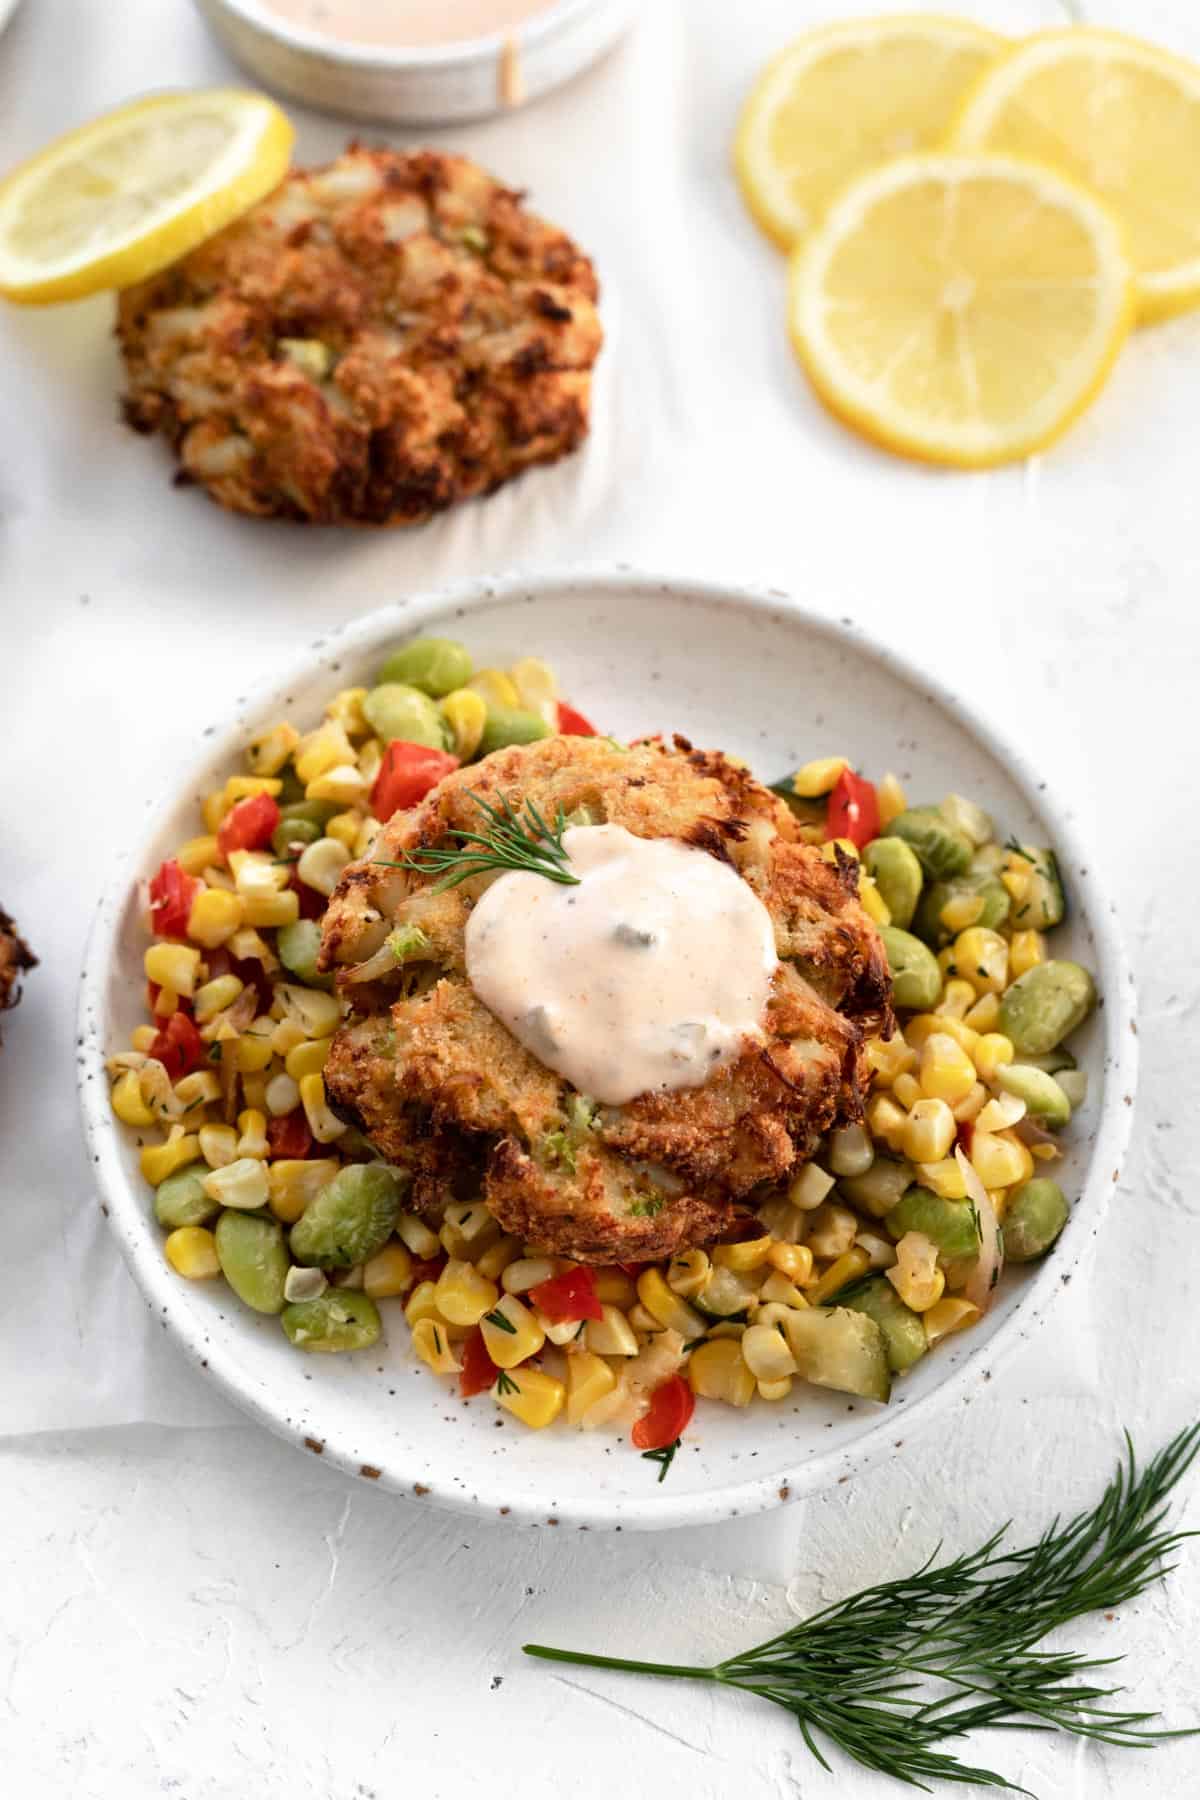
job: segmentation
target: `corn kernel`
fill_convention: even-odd
[[[779,1402],[788,1398],[792,1391],[794,1384],[791,1376],[786,1376],[778,1380],[772,1381],[758,1380],[757,1385],[757,1393],[759,1398],[768,1402]]]
[[[331,896],[342,873],[350,860],[350,852],[346,845],[331,837],[325,836],[303,849],[297,864],[297,873],[301,881],[325,897]]]
[[[873,878],[864,872],[860,874],[858,896],[861,903],[869,918],[878,925],[887,927],[891,922],[891,913]]]
[[[155,1027],[150,1025],[143,1025],[135,1028],[131,1035],[131,1044],[133,1051],[147,1055],[151,1051],[158,1035]]]
[[[277,928],[296,922],[299,917],[299,897],[293,890],[287,889],[280,892],[270,892],[244,897],[243,919],[246,924],[259,928]]]
[[[966,1182],[961,1169],[953,1156],[935,1162],[919,1163],[915,1169],[920,1185],[944,1199],[958,1200],[966,1197]]]
[[[893,1266],[896,1260],[895,1248],[892,1240],[870,1231],[860,1231],[855,1237],[855,1246],[866,1254],[869,1266],[872,1270],[881,1271]]]
[[[661,1328],[677,1330],[686,1341],[704,1335],[705,1321],[677,1295],[672,1293],[658,1268],[649,1268],[642,1271],[637,1280],[638,1298]]]
[[[373,1299],[401,1296],[412,1283],[412,1257],[402,1244],[392,1240],[365,1264],[363,1271],[363,1291]]]
[[[355,752],[342,725],[333,719],[328,721],[302,738],[294,753],[293,762],[297,779],[306,787],[326,771],[340,765],[353,764]]]
[[[904,1148],[908,1126],[908,1113],[885,1093],[877,1093],[872,1096],[866,1107],[866,1122],[873,1139],[885,1142],[893,1151],[901,1152]]]
[[[264,1110],[249,1106],[238,1115],[237,1124],[239,1132],[238,1153],[239,1158],[263,1160],[267,1154],[266,1119]]]
[[[886,1277],[904,1303],[917,1312],[924,1312],[942,1298],[945,1285],[944,1273],[936,1264],[936,1247],[924,1233],[908,1232],[901,1237],[896,1247],[897,1263],[886,1271]]]
[[[834,1186],[834,1178],[813,1161],[804,1164],[790,1180],[787,1193],[787,1203],[802,1212],[812,1211],[823,1203]]]
[[[368,789],[372,788],[382,765],[384,746],[378,738],[372,737],[359,748],[356,761],[359,771]]]
[[[740,1340],[747,1328],[746,1323],[730,1320],[723,1320],[711,1326],[706,1334],[708,1340],[727,1339]],[[786,1312],[788,1308],[781,1308]]]
[[[179,995],[168,987],[161,987],[154,1003],[153,1012],[155,1017],[164,1019],[170,1017],[179,1009]]]
[[[807,1299],[789,1276],[773,1268],[760,1287],[757,1301],[753,1310],[756,1322],[759,1322],[759,1312],[763,1306],[780,1305],[786,1308],[800,1308],[807,1305]]]
[[[202,1025],[208,1023],[233,1003],[244,989],[244,984],[236,975],[228,974],[217,977],[198,988],[194,996],[194,1017],[197,1024]]]
[[[988,1096],[987,1091],[982,1084],[977,1082],[964,1099],[955,1104],[952,1110],[956,1123],[964,1123],[973,1122],[986,1103]]]
[[[976,1000],[975,990],[970,982],[957,978],[952,978],[945,983],[942,994],[933,1011],[939,1016],[962,1019]]]
[[[306,800],[327,801],[345,808],[367,805],[369,797],[369,786],[355,763],[337,764],[306,784],[305,794]]]
[[[857,1217],[848,1207],[834,1202],[827,1202],[813,1212],[810,1217],[806,1243],[814,1258],[825,1260],[839,1257],[850,1248],[858,1225]]]
[[[144,970],[147,980],[171,991],[174,995],[190,997],[194,994],[200,961],[200,952],[189,946],[168,942],[152,944],[144,953]]]
[[[270,1210],[284,1223],[295,1224],[311,1201],[336,1175],[340,1166],[336,1159],[277,1159],[267,1166]]]
[[[407,1299],[404,1309],[406,1321],[411,1329],[424,1320],[432,1320],[441,1323],[436,1304],[436,1284],[431,1280],[425,1280],[416,1285]]]
[[[694,1350],[688,1358],[687,1375],[693,1390],[698,1396],[718,1400],[739,1407],[748,1405],[756,1390],[756,1379],[741,1355],[741,1338],[720,1337],[708,1339]]]
[[[981,996],[963,1017],[963,1024],[980,1034],[988,1034],[994,1032],[1000,1016],[1000,1001],[996,994],[989,993]]]
[[[837,854],[839,850],[854,861],[859,861],[859,850],[852,840],[842,837],[827,840],[821,850],[822,859],[831,864],[836,864],[838,860]]]
[[[569,1424],[578,1425],[593,1405],[614,1391],[616,1384],[616,1375],[607,1362],[587,1349],[580,1349],[568,1356],[566,1368],[566,1416]]]
[[[123,1123],[132,1127],[144,1128],[155,1123],[155,1114],[146,1104],[142,1097],[139,1076],[136,1070],[130,1069],[121,1075],[112,1088],[110,1098],[113,1112]]]
[[[838,1177],[862,1175],[870,1168],[874,1160],[874,1152],[869,1135],[862,1125],[857,1123],[835,1129],[829,1136],[827,1159],[831,1172]]]
[[[203,1178],[201,1184],[206,1194],[223,1206],[239,1210],[254,1211],[268,1203],[270,1192],[267,1173],[261,1161],[247,1157],[241,1157],[226,1166],[213,1170]]]
[[[809,1288],[806,1296],[810,1305],[818,1306],[837,1293],[840,1289],[867,1272],[871,1265],[869,1255],[861,1248],[853,1246],[833,1261],[816,1283]]]
[[[285,1117],[296,1109],[300,1102],[298,1085],[287,1073],[279,1072],[268,1081],[264,1096],[267,1111],[274,1117]]]
[[[975,924],[984,913],[984,901],[981,895],[960,894],[955,896],[942,907],[940,914],[940,923],[948,930],[956,934]]]
[[[344,1134],[347,1128],[346,1123],[335,1116],[328,1107],[323,1077],[317,1073],[303,1077],[299,1084],[301,1102],[312,1136],[320,1143],[331,1143]]]
[[[187,923],[187,935],[209,950],[227,942],[243,923],[244,905],[241,896],[212,888],[205,888],[195,897],[190,910]]]
[[[364,816],[361,811],[352,809],[336,815],[328,820],[324,828],[325,835],[342,843],[353,855]]]
[[[979,1308],[960,1296],[945,1296],[924,1312],[923,1319],[927,1344],[931,1346],[942,1338],[975,1322],[980,1315]]]
[[[891,1091],[897,1104],[909,1109],[924,1096],[921,1081],[909,1073],[896,1077]]]
[[[464,762],[475,754],[481,740],[487,714],[487,703],[481,694],[467,688],[461,688],[446,695],[440,702],[440,709],[452,733],[454,753]]]
[[[1009,1133],[998,1134],[977,1130],[972,1135],[970,1162],[987,1189],[1010,1186],[1028,1180],[1034,1172],[1034,1164],[1027,1147]]]
[[[199,1150],[198,1138],[193,1134],[185,1134],[180,1126],[174,1126],[166,1142],[158,1146],[148,1146],[141,1151],[139,1160],[143,1177],[151,1185],[156,1187],[178,1169],[197,1159]]]
[[[361,708],[369,690],[361,685],[340,690],[325,706],[325,716],[341,726],[346,733],[352,737],[367,734],[371,728]]]
[[[993,1032],[983,1035],[976,1046],[973,1060],[980,1080],[990,1085],[996,1082],[1000,1068],[1013,1063],[1015,1056],[1015,1049],[1010,1039],[1005,1035]]]
[[[488,707],[512,710],[519,707],[519,696],[515,685],[510,676],[500,669],[486,668],[475,673],[466,684],[469,690],[481,696]]]
[[[423,1318],[413,1325],[411,1334],[413,1347],[417,1354],[436,1374],[451,1374],[459,1372],[462,1366],[455,1355],[445,1328],[434,1319]]]
[[[501,1292],[495,1283],[480,1275],[470,1263],[457,1258],[450,1258],[438,1278],[435,1291],[438,1311],[448,1323],[469,1326],[476,1325],[498,1302]]]
[[[921,1052],[920,1071],[920,1089],[925,1098],[945,1100],[951,1107],[969,1093],[976,1080],[975,1064],[954,1038],[946,1033],[934,1033],[927,1038]]]
[[[199,1150],[206,1164],[213,1169],[226,1167],[237,1159],[237,1134],[233,1128],[224,1124],[206,1123],[200,1127],[198,1134]]]
[[[362,820],[353,850],[354,858],[363,859],[372,854],[374,846],[380,827],[377,820],[369,815]]]
[[[739,1341],[742,1358],[757,1381],[779,1381],[795,1373],[797,1365],[788,1344],[779,1330],[774,1325],[757,1323],[748,1327]]]
[[[815,799],[828,794],[833,789],[842,773],[850,766],[847,758],[835,756],[811,761],[802,766],[792,778],[792,790],[798,797]]]
[[[1042,933],[1036,930],[1023,930],[1014,933],[1009,948],[1009,971],[1011,980],[1016,980],[1030,968],[1046,960],[1046,940]]]
[[[878,1037],[868,1040],[865,1047],[868,1061],[872,1069],[877,1087],[889,1087],[897,1076],[910,1071],[916,1066],[917,1058],[914,1048],[907,1042],[905,1036],[898,1031],[886,1042]]]
[[[245,900],[265,895],[273,895],[283,890],[288,884],[288,870],[278,861],[259,851],[231,850],[228,860],[238,894]]]
[[[300,733],[287,721],[277,724],[254,738],[248,746],[246,753],[247,762],[252,774],[262,777],[272,777],[279,774],[300,741]]]
[[[192,1109],[218,1100],[222,1094],[219,1078],[212,1069],[203,1069],[192,1072],[175,1084],[174,1097],[185,1114],[190,1113]]]
[[[480,1274],[493,1281],[500,1281],[503,1273],[520,1255],[521,1248],[519,1239],[513,1236],[504,1235],[490,1245],[474,1258],[475,1267]]]
[[[437,1255],[440,1249],[439,1239],[426,1223],[414,1214],[401,1214],[396,1226],[396,1234],[415,1257],[427,1260]]]
[[[1007,985],[1009,969],[1009,949],[1006,940],[995,931],[979,926],[974,926],[959,934],[954,943],[954,960],[957,974],[970,984],[975,993],[1001,993]]]
[[[904,788],[895,775],[888,772],[877,785],[877,800],[881,830],[885,829],[895,818],[908,809],[908,804]]]
[[[257,961],[265,973],[270,974],[280,967],[279,960],[258,931],[247,925],[243,925],[228,942],[232,954],[240,960]]]
[[[951,1036],[971,1056],[979,1035],[952,1014],[928,1013],[917,1015],[905,1024],[905,1036],[914,1051],[920,1052],[929,1036],[939,1033]]]
[[[485,1346],[494,1364],[500,1369],[511,1369],[539,1352],[543,1348],[545,1334],[534,1313],[513,1295],[503,1294],[480,1318],[479,1323]]]
[[[740,1272],[749,1272],[763,1267],[767,1262],[772,1240],[769,1234],[735,1243],[714,1246],[710,1260],[715,1264]]]
[[[562,1382],[538,1369],[526,1366],[517,1373],[497,1380],[490,1391],[495,1401],[532,1429],[541,1429],[551,1424],[562,1409],[566,1395],[566,1388]]]
[[[194,878],[200,876],[207,865],[217,862],[221,858],[217,838],[212,835],[205,835],[187,841],[176,853],[175,859],[186,874]]]
[[[625,1312],[638,1301],[635,1281],[620,1268],[596,1268],[593,1277],[597,1299],[603,1304],[611,1304]]]
[[[222,790],[214,790],[205,795],[201,803],[201,810],[206,832],[214,837],[226,813],[229,809]]]
[[[254,1073],[264,1071],[272,1058],[271,1028],[269,1020],[257,1019],[237,1038],[236,1065],[241,1073]]]
[[[902,1145],[905,1155],[914,1163],[939,1161],[948,1155],[956,1137],[956,1123],[953,1112],[945,1100],[940,1098],[926,1098],[917,1102],[906,1119]]]
[[[768,1253],[768,1262],[772,1268],[793,1283],[803,1286],[811,1278],[813,1267],[813,1252],[807,1245],[773,1242]]]
[[[275,797],[282,791],[282,781],[276,778],[253,775],[236,775],[228,777],[224,787],[223,797],[227,811],[241,800],[263,794]]]
[[[637,1354],[639,1346],[633,1329],[625,1313],[612,1304],[602,1303],[602,1316],[600,1320],[591,1319],[587,1321],[585,1332],[586,1347],[595,1354],[607,1356],[627,1356]]]
[[[164,1253],[175,1272],[188,1280],[204,1280],[213,1278],[220,1273],[220,1264],[217,1256],[215,1238],[210,1230],[196,1226],[177,1228],[169,1234],[164,1243]]]
[[[695,1298],[704,1291],[711,1278],[712,1266],[709,1256],[702,1250],[693,1249],[674,1255],[667,1269],[666,1280],[671,1290],[685,1299]],[[629,1285],[636,1297],[636,1289],[631,1281]]]
[[[286,1058],[296,1047],[308,1041],[304,1026],[295,1018],[281,1017],[272,1027],[270,1038],[271,1048],[274,1055]],[[283,1012],[283,1002],[277,995],[273,1003],[273,1012],[277,1006],[279,1011]],[[320,1068],[310,1070],[306,1069],[303,1073],[321,1073],[324,1065],[322,1061]],[[298,1074],[294,1079],[303,1079]]]

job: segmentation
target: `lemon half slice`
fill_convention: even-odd
[[[294,132],[285,114],[266,97],[237,89],[158,95],[135,101],[56,140],[0,183],[0,293],[21,303],[38,304],[72,299],[104,289],[127,286],[150,276],[213,234],[269,193],[286,172]]]
[[[1083,27],[1039,34],[1022,43],[985,75],[967,98],[952,134],[955,147],[1005,151],[1046,161],[1098,193],[1123,219],[1135,273],[1139,314],[1146,319],[1164,316],[1200,303],[1200,68],[1154,47],[1116,33]]]
[[[765,70],[745,103],[734,148],[735,167],[747,204],[761,227],[786,248],[820,221],[837,191],[852,179],[897,155],[939,147],[968,89],[1006,46],[1006,40],[969,21],[932,15],[899,16],[843,22],[806,33],[783,50]]]
[[[965,467],[987,466],[1027,454],[1053,441],[1099,392],[1128,330],[1133,312],[1132,281],[1120,224],[1099,201],[1052,170],[1011,157],[927,154],[899,160],[865,176],[841,195],[818,233],[793,257],[788,319],[795,348],[819,394],[837,415],[877,443],[919,459]]]

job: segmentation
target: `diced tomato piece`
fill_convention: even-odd
[[[861,849],[879,835],[879,811],[875,785],[845,767],[840,775],[829,797],[826,830],[827,839],[846,838]]]
[[[557,704],[558,728],[560,734],[567,735],[593,736],[598,734],[595,727],[576,708],[560,700]]]
[[[656,1387],[651,1395],[648,1410],[632,1427],[631,1442],[639,1450],[648,1451],[666,1448],[679,1438],[692,1418],[695,1402],[692,1388],[681,1375],[675,1374]]]
[[[961,1148],[968,1159],[971,1152],[975,1127],[973,1121],[965,1120],[957,1123],[956,1134],[956,1147]]]
[[[427,1280],[436,1281],[446,1264],[447,1259],[445,1255],[440,1255],[431,1259],[414,1259],[412,1267],[412,1278],[414,1287]]]
[[[552,1324],[587,1319],[603,1319],[602,1307],[596,1293],[594,1275],[589,1267],[577,1267],[537,1284],[529,1290],[529,1297]]]
[[[402,740],[393,740],[387,746],[371,792],[372,813],[383,823],[397,811],[412,807],[425,797],[444,777],[459,766],[459,759],[447,752]]]
[[[460,1346],[462,1365],[460,1377],[460,1392],[463,1397],[469,1397],[484,1391],[491,1387],[499,1371],[487,1351],[480,1328],[475,1326]]]
[[[615,1265],[629,1277],[636,1280],[642,1271],[649,1264],[638,1262],[619,1262]]]
[[[274,1157],[297,1160],[307,1157],[314,1141],[302,1109],[298,1108],[284,1116],[271,1118],[268,1122],[267,1135],[270,1154]]]
[[[187,875],[176,860],[165,860],[149,882],[149,895],[152,927],[154,934],[166,937],[181,937],[185,935],[187,923],[193,901],[203,885],[201,881]]]
[[[156,1036],[148,1054],[162,1063],[171,1081],[175,1082],[205,1064],[207,1048],[191,1018],[181,1007],[167,1021]]]
[[[280,820],[280,810],[274,798],[266,793],[258,793],[237,802],[223,818],[217,832],[218,848],[226,860],[232,851],[262,849],[269,844],[273,833]]]

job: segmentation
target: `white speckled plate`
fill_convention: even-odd
[[[1003,1404],[990,1380],[1000,1354],[1030,1334],[1098,1231],[1128,1135],[1135,1068],[1133,994],[1110,905],[1075,838],[1071,807],[1023,767],[1021,758],[909,666],[865,640],[849,619],[831,623],[778,593],[758,593],[621,571],[504,578],[397,604],[307,647],[284,678],[215,726],[195,767],[170,785],[100,909],[84,965],[79,1089],[100,1194],[135,1278],[182,1348],[240,1406],[299,1447],[426,1504],[537,1523],[606,1529],[671,1527],[760,1511],[853,1475],[870,1458],[901,1454],[914,1425],[940,1413],[947,1430],[960,1403]],[[368,679],[384,648],[421,627],[463,637],[480,664],[507,664],[521,654],[543,654],[558,670],[564,692],[599,725],[625,737],[665,727],[741,755],[769,780],[820,752],[849,751],[867,772],[898,771],[917,800],[959,789],[991,809],[1005,832],[1057,845],[1074,912],[1055,943],[1094,967],[1105,1002],[1082,1036],[1092,1096],[1072,1128],[1063,1182],[1076,1204],[1060,1243],[1044,1265],[1010,1272],[985,1323],[941,1346],[898,1383],[887,1408],[799,1386],[789,1402],[737,1411],[702,1404],[666,1481],[617,1437],[555,1429],[533,1434],[498,1412],[486,1394],[466,1403],[413,1358],[398,1302],[384,1303],[387,1346],[365,1357],[308,1358],[290,1349],[275,1321],[248,1314],[219,1284],[186,1284],[168,1269],[131,1134],[114,1122],[103,1061],[141,1020],[143,936],[134,883],[196,830],[196,800],[235,768],[253,731],[285,714],[303,726],[337,688]]]

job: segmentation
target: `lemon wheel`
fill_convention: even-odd
[[[795,349],[820,396],[839,417],[875,442],[908,456],[963,467],[981,467],[1016,458],[1050,444],[1097,394],[1110,370],[1132,318],[1132,281],[1120,225],[1099,201],[1050,169],[1002,156],[929,154],[901,159],[864,177],[842,193],[819,232],[792,257],[788,320]]]
[[[929,14],[848,21],[806,33],[783,50],[765,70],[745,103],[734,147],[735,168],[746,202],[761,227],[786,249],[821,220],[836,192],[853,178],[899,154],[939,147],[968,89],[1008,42],[970,21]]]
[[[233,220],[273,189],[286,172],[294,133],[284,113],[266,97],[237,89],[166,94],[135,101],[60,138],[0,182],[0,293],[20,303],[39,304],[72,299],[108,288],[124,287],[149,277]]]
[[[1097,193],[1123,220],[1134,271],[1139,315],[1152,320],[1200,304],[1200,67],[1122,34],[1087,28],[1042,33],[1022,43],[985,75],[966,99],[951,136],[956,148],[997,150],[1035,158],[1057,168]]]

